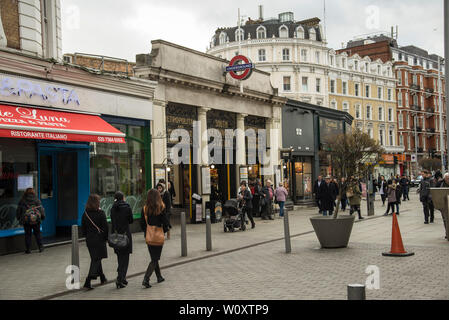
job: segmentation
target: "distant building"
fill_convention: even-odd
[[[327,73],[328,65],[328,51],[327,44],[320,19],[314,18],[295,22],[293,12],[280,13],[278,18],[271,18],[264,20],[262,13],[257,21],[249,19],[245,24],[240,27],[218,28],[213,36],[207,53],[230,61],[236,54],[243,54],[256,64],[257,69],[270,73],[272,85],[279,90],[279,95],[296,100],[327,107],[329,106],[327,93],[328,79]]]
[[[94,71],[128,75],[131,76],[133,75],[133,68],[137,65],[133,62],[129,62],[124,59],[110,57],[97,55],[81,53],[75,53],[73,54],[64,54],[63,58],[65,63],[67,63],[85,67],[93,70]]]
[[[394,74],[397,80],[396,92],[397,96],[397,114],[398,136],[399,145],[404,147],[404,155],[398,155],[401,173],[417,173],[417,165],[412,163],[412,155],[417,155],[417,160],[434,156],[441,157],[440,142],[440,130],[447,131],[446,122],[444,90],[445,86],[444,77],[444,65],[441,69],[441,86],[443,121],[443,127],[440,129],[440,114],[438,80],[438,58],[443,65],[443,59],[420,48],[413,46],[399,46],[396,39],[382,35],[355,41],[350,41],[345,48],[336,52],[352,55],[357,54],[363,57],[367,56],[373,59],[380,59],[385,62],[392,61],[394,68]],[[385,160],[391,163],[393,159],[389,158]],[[446,141],[446,134],[442,135]]]

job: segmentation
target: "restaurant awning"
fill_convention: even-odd
[[[125,143],[125,134],[116,129],[98,116],[94,115],[55,111],[43,109],[38,109],[30,107],[22,107],[16,106],[0,105],[0,137],[30,139],[89,142],[106,143]]]

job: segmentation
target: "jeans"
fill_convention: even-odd
[[[323,211],[323,216],[327,216],[329,212],[329,216],[332,216],[333,214],[333,210],[323,210],[322,213]]]
[[[401,213],[399,211],[399,202],[397,202],[396,205],[396,214],[397,214]]]
[[[283,217],[284,215],[284,211],[285,201],[280,201],[278,202],[280,209],[280,214],[279,212],[280,217]]]
[[[432,201],[427,201],[429,202],[423,202],[423,206],[425,219],[425,222],[429,222],[429,215],[430,217],[430,222],[433,222],[434,220],[434,206]]]

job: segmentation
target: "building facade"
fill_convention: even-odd
[[[443,154],[446,143],[446,110],[445,105],[446,101],[444,92],[445,84],[443,58],[430,54],[425,50],[412,46],[398,47],[397,39],[383,35],[366,39],[351,41],[347,44],[346,48],[338,51],[353,55],[358,54],[364,57],[369,57],[382,60],[384,63],[393,62],[394,74],[396,81],[398,141],[398,145],[404,147],[404,153],[396,155],[399,161],[400,172],[404,174],[418,174],[418,163],[420,159],[431,157],[441,158],[441,144],[443,140]],[[440,87],[438,81],[438,60],[440,60]],[[385,161],[392,163],[391,157]],[[441,95],[441,108],[440,105],[440,93]],[[442,119],[442,125],[439,124]]]
[[[217,29],[212,39],[207,53],[230,61],[237,53],[245,55],[255,64],[257,69],[270,73],[273,86],[278,89],[279,95],[292,99],[321,106],[328,106],[328,77],[327,73],[328,63],[328,51],[327,44],[320,19],[314,18],[295,22],[293,12],[280,13],[278,18],[271,18],[266,20],[262,17],[255,21],[250,19],[242,27],[221,28]]]
[[[217,201],[222,202],[235,197],[241,180],[269,179],[276,181],[276,172],[280,172],[279,148],[282,142],[280,131],[281,111],[286,99],[277,96],[275,89],[271,86],[269,74],[255,69],[250,78],[243,82],[243,91],[240,90],[240,82],[222,71],[230,63],[223,59],[161,40],[152,41],[152,50],[150,54],[144,54],[136,56],[135,76],[159,82],[154,101],[154,118],[159,119],[152,128],[155,182],[164,179],[172,182],[175,190],[174,206],[185,209],[193,222],[200,222],[205,216],[205,209],[215,209],[206,205]],[[248,152],[260,146],[260,141],[246,139],[245,132],[252,129],[260,138],[260,130],[267,130],[267,152],[252,158]],[[195,204],[193,197],[196,193],[202,197],[202,205]],[[231,130],[231,139],[227,140],[227,130]],[[215,150],[211,145],[212,140],[218,144]],[[180,133],[187,133],[185,139],[180,137]],[[274,169],[264,172],[263,168]]]
[[[353,118],[348,113],[293,100],[288,100],[283,110],[282,119],[283,148],[281,152],[283,164],[284,177],[288,179],[288,189],[290,198],[297,204],[313,203],[313,184],[317,179],[319,175],[325,176],[334,175],[331,156],[326,150],[332,145],[332,140],[335,136],[349,132],[351,129]]]
[[[373,61],[368,57],[363,58],[357,54],[350,56],[345,52],[337,53],[332,50],[329,55],[330,64],[329,69],[329,101],[331,109],[347,112],[354,118],[353,127],[365,132],[385,149],[385,158],[402,153],[405,148],[399,144],[398,135],[396,92],[396,80],[393,71],[393,64],[379,59]],[[394,166],[388,163],[384,163],[376,167],[376,173],[387,176],[398,173]]]
[[[46,218],[41,225],[44,242],[57,240],[70,234],[71,225],[80,225],[86,202],[90,193],[98,193],[102,198],[101,207],[109,217],[114,194],[118,189],[125,193],[136,217],[140,216],[142,198],[152,185],[151,146],[151,129],[153,118],[152,102],[157,83],[153,81],[90,71],[83,67],[65,63],[54,58],[44,58],[39,47],[32,48],[28,46],[9,48],[10,31],[6,31],[6,46],[0,47],[0,254],[24,250],[24,231],[16,217],[17,206],[26,189],[33,188],[46,211]],[[19,1],[18,11],[23,12],[26,1]],[[2,6],[2,24],[6,25],[4,15],[9,16]],[[2,5],[16,3],[15,1],[1,1]]]

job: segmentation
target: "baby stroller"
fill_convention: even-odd
[[[228,231],[233,232],[237,229],[244,231],[246,230],[245,218],[245,214],[239,208],[239,203],[237,199],[232,199],[227,201],[226,201],[224,206],[223,215],[224,232]]]

